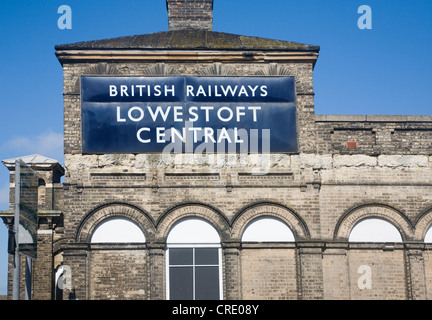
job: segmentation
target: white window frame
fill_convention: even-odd
[[[222,259],[222,252],[220,240],[220,237],[215,228],[206,220],[198,217],[189,217],[181,220],[173,226],[168,235],[167,241],[165,265],[166,269],[166,295],[168,300],[170,300],[170,275],[169,250],[173,248],[191,248],[195,251],[195,248],[218,248],[218,263],[219,285],[219,299],[223,301],[223,283],[222,268],[223,264]],[[193,265],[193,281],[195,281],[195,270],[196,265]],[[193,299],[195,299],[195,282],[193,284]],[[198,241],[200,237],[204,237],[202,242]],[[180,230],[175,228],[181,225]],[[170,233],[175,230],[174,234]],[[193,259],[195,259],[195,255],[193,255]],[[200,226],[201,222],[204,225]],[[205,231],[207,227],[207,234]],[[198,233],[197,230],[194,228],[198,228]],[[188,225],[186,224],[192,222]]]
[[[185,244],[168,244],[166,251],[166,286],[167,300],[170,300],[170,267],[176,267],[176,265],[171,266],[169,260],[170,253],[170,249],[178,248],[182,248],[193,249],[193,265],[182,265],[182,267],[192,267],[193,271],[193,286],[192,284],[193,292],[193,300],[195,300],[195,267],[204,266],[218,266],[219,284],[219,300],[223,300],[223,284],[222,279],[223,281],[222,272],[222,250],[220,244],[210,243],[187,243]],[[195,248],[218,248],[218,265],[195,265]]]

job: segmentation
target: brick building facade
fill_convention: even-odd
[[[149,34],[56,46],[56,55],[63,68],[64,90],[64,169],[55,161],[41,157],[24,158],[41,176],[38,243],[38,258],[34,263],[32,295],[34,299],[168,299],[178,297],[177,286],[193,291],[192,298],[207,297],[198,284],[192,288],[176,282],[176,275],[194,270],[195,284],[200,282],[199,274],[212,273],[210,285],[219,299],[432,299],[432,266],[428,234],[432,219],[432,116],[359,116],[315,115],[313,72],[320,48],[312,45],[222,33],[212,31],[213,0],[167,0],[169,31]],[[262,174],[251,174],[251,170],[261,168],[264,155],[196,154],[180,153],[165,159],[161,153],[82,154],[81,76],[119,77],[140,76],[293,76],[295,80],[298,153],[271,153],[266,159],[267,171]],[[96,241],[96,235],[107,222],[117,223],[128,222],[138,227],[137,241]],[[381,227],[378,237],[353,238],[354,230],[365,222],[372,222]],[[193,234],[182,243],[182,233],[192,226],[204,231],[202,241]],[[193,256],[192,264],[175,265],[176,253]],[[3,162],[11,170],[11,196],[14,188],[14,163],[12,159]],[[7,226],[13,225],[13,211],[0,213]],[[58,278],[67,280],[62,291],[57,289]],[[202,265],[197,263],[201,254],[211,256]],[[275,239],[275,230],[281,230],[282,238]],[[59,177],[65,174],[65,182],[60,184]],[[264,228],[265,223],[271,223],[273,229]],[[386,228],[392,236],[384,237]]]

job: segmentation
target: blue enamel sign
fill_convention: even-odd
[[[298,152],[296,119],[295,86],[293,77],[85,77],[81,77],[82,137],[82,152],[86,154],[99,153],[196,152]]]

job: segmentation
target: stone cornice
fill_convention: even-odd
[[[315,64],[318,57],[318,52],[282,52],[272,51],[270,52],[262,51],[194,51],[196,50],[186,51],[155,50],[60,50],[55,53],[61,63],[68,62],[98,62],[102,61],[129,62],[133,61],[142,62],[180,62],[184,61],[189,62],[196,62],[198,61],[207,62],[219,61],[232,62],[303,62]]]

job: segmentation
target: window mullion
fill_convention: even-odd
[[[191,248],[193,249],[193,253],[192,257],[193,257],[192,265],[193,275],[192,279],[193,283],[192,288],[193,286],[193,300],[196,300],[195,293],[195,248]]]

